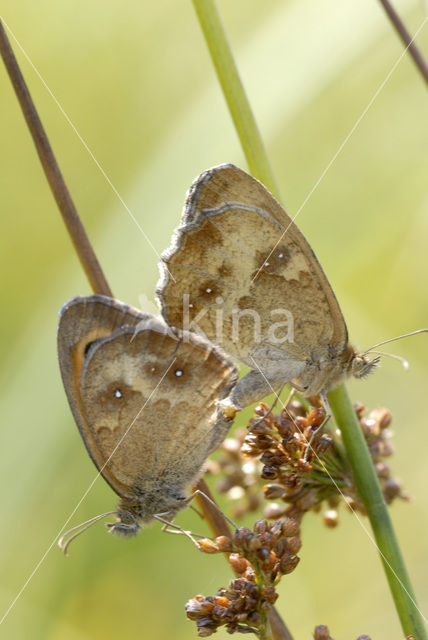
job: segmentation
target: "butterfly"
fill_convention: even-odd
[[[60,312],[58,331],[58,355],[62,378],[72,412],[89,455],[100,473],[121,499],[116,512],[117,522],[108,525],[111,532],[124,535],[135,535],[142,524],[154,519],[171,518],[189,502],[185,490],[196,482],[207,457],[224,439],[232,421],[226,418],[217,406],[219,400],[228,395],[236,380],[236,368],[220,350],[200,337],[184,333],[173,335],[161,319],[134,309],[116,300],[100,295],[76,297],[65,304]],[[69,535],[74,529],[59,541],[64,551],[71,540]],[[91,519],[90,524],[106,514]]]
[[[180,225],[176,231],[171,246],[161,257],[161,279],[156,290],[163,317],[170,327],[194,331],[221,345],[226,352],[252,370],[237,383],[223,405],[226,415],[232,415],[288,383],[308,397],[321,395],[327,407],[326,393],[348,377],[364,378],[378,365],[379,357],[370,359],[349,343],[346,324],[333,291],[318,261],[305,237],[283,208],[261,183],[241,169],[231,164],[223,164],[205,171],[196,178],[187,195]]]

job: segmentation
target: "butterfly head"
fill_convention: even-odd
[[[139,522],[141,516],[138,512],[138,505],[134,505],[124,501],[118,505],[118,508],[116,514],[116,522],[112,523],[107,523],[107,527],[109,532],[119,536],[128,537],[136,535],[141,528]]]
[[[161,484],[163,483],[153,483],[153,485],[144,492],[135,489],[135,493],[129,497],[122,499],[118,506],[116,513],[116,522],[107,524],[109,532],[119,536],[126,537],[134,536],[140,531],[141,525],[149,522],[162,516],[169,521],[173,519],[176,513],[180,510],[186,507],[188,500],[184,492],[174,486]]]
[[[351,362],[350,372],[353,377],[360,379],[367,377],[378,366],[380,361],[380,357],[378,356],[372,359],[368,358],[366,354],[360,354],[356,353],[352,359]]]
[[[117,510],[104,513],[96,516],[81,524],[74,527],[61,536],[58,541],[58,545],[61,551],[66,555],[71,542],[78,536],[101,519],[107,516],[114,515],[117,521],[106,525],[110,533],[123,537],[129,537],[137,535],[141,528],[141,523],[146,523],[153,519],[157,519],[165,523],[165,517],[168,518],[167,525],[174,517],[176,512],[186,506],[188,499],[180,493],[174,492],[174,496],[170,496],[166,504],[164,500],[158,500],[153,501],[153,496],[149,496],[148,500],[142,499],[141,496],[133,498],[123,498],[119,504]],[[157,507],[168,505],[164,512],[158,513],[152,509],[155,503]]]

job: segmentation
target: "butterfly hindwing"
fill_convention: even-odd
[[[90,456],[105,479],[122,498],[135,501],[155,487],[175,487],[181,491],[193,481],[210,452],[224,439],[230,424],[218,409],[217,402],[228,395],[236,380],[236,370],[223,354],[212,345],[195,336],[173,335],[162,320],[139,312],[103,296],[76,299],[65,305],[61,313],[58,338],[60,366],[72,410]]]

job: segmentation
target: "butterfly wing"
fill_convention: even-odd
[[[91,344],[104,337],[109,335],[118,328],[124,326],[135,326],[149,316],[114,299],[100,295],[95,295],[86,297],[76,297],[64,304],[60,312],[57,338],[58,356],[63,383],[72,412],[84,442],[86,435],[86,427],[80,393],[80,385],[81,373],[87,352]]]
[[[68,395],[74,416],[90,456],[105,479],[121,497],[131,499],[156,479],[165,481],[175,470],[175,483],[189,484],[209,454],[224,438],[230,425],[217,410],[217,401],[227,395],[236,381],[236,370],[216,349],[194,337],[183,339],[170,335],[162,320],[140,313],[117,302],[93,297],[70,302],[62,312],[59,326],[60,362],[64,383],[73,385]],[[86,317],[95,313],[99,323]],[[75,348],[82,340],[86,346]],[[80,352],[81,358],[74,357],[74,352]]]
[[[253,368],[255,361],[269,376],[275,376],[279,368],[294,375],[304,364],[314,346],[321,351],[327,349],[333,353],[341,353],[347,344],[346,326],[332,289],[306,239],[272,195],[256,180],[233,165],[222,165],[204,172],[192,185],[185,204],[181,226],[177,230],[171,247],[162,257],[163,262],[162,277],[157,290],[164,318],[173,327],[200,328],[207,336],[222,345],[226,352]]]

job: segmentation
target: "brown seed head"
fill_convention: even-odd
[[[240,575],[244,574],[249,566],[249,562],[244,558],[236,553],[234,553],[229,556],[229,562],[232,568],[236,574]]]

